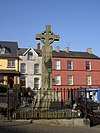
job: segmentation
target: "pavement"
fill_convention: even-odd
[[[16,123],[23,124],[41,124],[48,125],[61,126],[65,126],[69,127],[67,126],[74,127],[90,127],[91,125],[90,124],[90,120],[88,119],[74,118],[76,119],[31,119],[27,120],[23,119],[13,120],[7,121],[9,120],[1,120],[0,123],[4,122],[8,122],[9,123],[10,122],[14,124],[18,124]],[[96,125],[100,125],[100,123],[92,123],[93,124],[96,126]],[[95,121],[97,122],[97,120]],[[100,122],[100,120],[98,121]]]
[[[90,127],[92,128],[84,126],[83,127],[75,126],[76,127],[69,126],[65,126],[55,125],[55,124],[54,122],[51,126],[51,124],[35,123],[30,123],[32,124],[28,123],[26,124],[24,123],[25,121],[22,122],[22,119],[20,122],[16,121],[17,122],[12,121],[14,122],[0,122],[0,133],[57,133],[55,132],[60,133],[82,133],[86,132],[84,133],[100,133],[100,126],[98,127]],[[42,123],[42,120],[41,121]]]

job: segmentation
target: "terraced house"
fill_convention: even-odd
[[[100,58],[92,53],[92,49],[90,48],[87,49],[86,52],[76,51],[70,51],[69,48],[67,48],[64,50],[60,50],[59,47],[56,47],[55,51],[53,51],[52,64],[52,76],[53,80],[52,87],[55,88],[78,88],[82,87],[91,88],[100,88]]]
[[[91,88],[100,88],[100,58],[94,54],[92,53],[92,49],[90,48],[86,49],[86,51],[85,52],[77,51],[70,51],[68,47],[64,50],[60,50],[59,47],[56,47],[55,50],[52,51],[52,87],[55,88],[78,88],[82,87]],[[19,67],[21,74],[22,78],[20,79],[25,79],[25,83],[26,82],[24,86],[34,88],[34,87],[39,88],[41,87],[41,75],[42,65],[41,67],[42,59],[42,51],[41,49],[37,47],[37,49],[29,48],[30,49],[20,48],[19,51]]]
[[[18,50],[18,46],[17,42],[10,42],[4,41],[0,41],[0,84],[3,85],[8,85],[9,83],[10,87],[11,88],[15,87],[13,86],[19,84],[20,82],[19,70],[18,63],[18,56],[17,52]]]
[[[18,52],[19,58],[19,70],[21,75],[20,76],[21,79],[20,80],[21,88],[32,88],[30,89],[36,88],[40,88],[41,86],[41,71],[42,67],[41,69],[42,59],[41,52],[40,48],[34,49],[31,47],[29,48],[19,48]]]

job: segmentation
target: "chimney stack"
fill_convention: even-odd
[[[68,54],[69,52],[69,47],[66,47],[65,50]]]
[[[60,50],[59,46],[56,46],[55,51],[57,52],[61,51]]]
[[[40,49],[40,41],[37,45],[37,49]]]
[[[92,54],[92,48],[87,48],[86,51],[87,53]]]

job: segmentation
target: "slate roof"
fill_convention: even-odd
[[[53,57],[66,58],[85,58],[96,59],[100,59],[99,57],[93,54],[91,54],[87,52],[83,52],[73,51],[69,51],[69,53],[65,51],[61,51],[59,52],[53,51]]]
[[[52,57],[61,58],[83,58],[96,59],[100,59],[99,57],[93,54],[91,54],[87,52],[83,52],[73,51],[69,51],[69,53],[65,51],[61,51],[57,52],[58,51],[53,50],[52,55]],[[21,48],[18,50],[18,54],[20,55],[24,55],[22,54],[29,48]],[[34,49],[39,56],[42,56],[42,50],[40,49]]]
[[[27,49],[28,51],[28,48],[18,48],[18,54],[19,56],[24,54]]]
[[[17,54],[18,49],[18,45],[17,42],[1,41],[0,42],[0,48],[5,48],[5,54],[0,53],[0,58],[3,57],[1,58],[6,57],[13,57],[11,58],[15,57],[14,58],[18,57],[18,52]]]

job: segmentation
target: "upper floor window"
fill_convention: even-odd
[[[26,73],[26,64],[25,63],[21,63],[21,72],[22,74]]]
[[[4,47],[0,47],[0,54],[5,54],[5,48]]]
[[[68,85],[73,85],[73,76],[72,75],[68,75]]]
[[[71,60],[68,60],[67,63],[67,68],[68,70],[72,70],[73,68],[73,64]]]
[[[91,85],[92,84],[91,81],[91,76],[86,76],[86,85]]]
[[[61,76],[60,75],[56,75],[55,78],[55,84],[57,85],[61,85]]]
[[[39,64],[34,64],[34,72],[35,74],[39,73]]]
[[[59,70],[60,70],[60,61],[59,60],[55,60],[54,63],[54,69]]]
[[[34,78],[34,88],[39,88],[39,78]]]
[[[91,70],[91,62],[90,61],[86,61],[86,70]]]
[[[15,67],[15,60],[8,60],[8,67]]]
[[[28,53],[28,58],[26,59],[31,60],[33,59],[33,53],[31,52]]]

